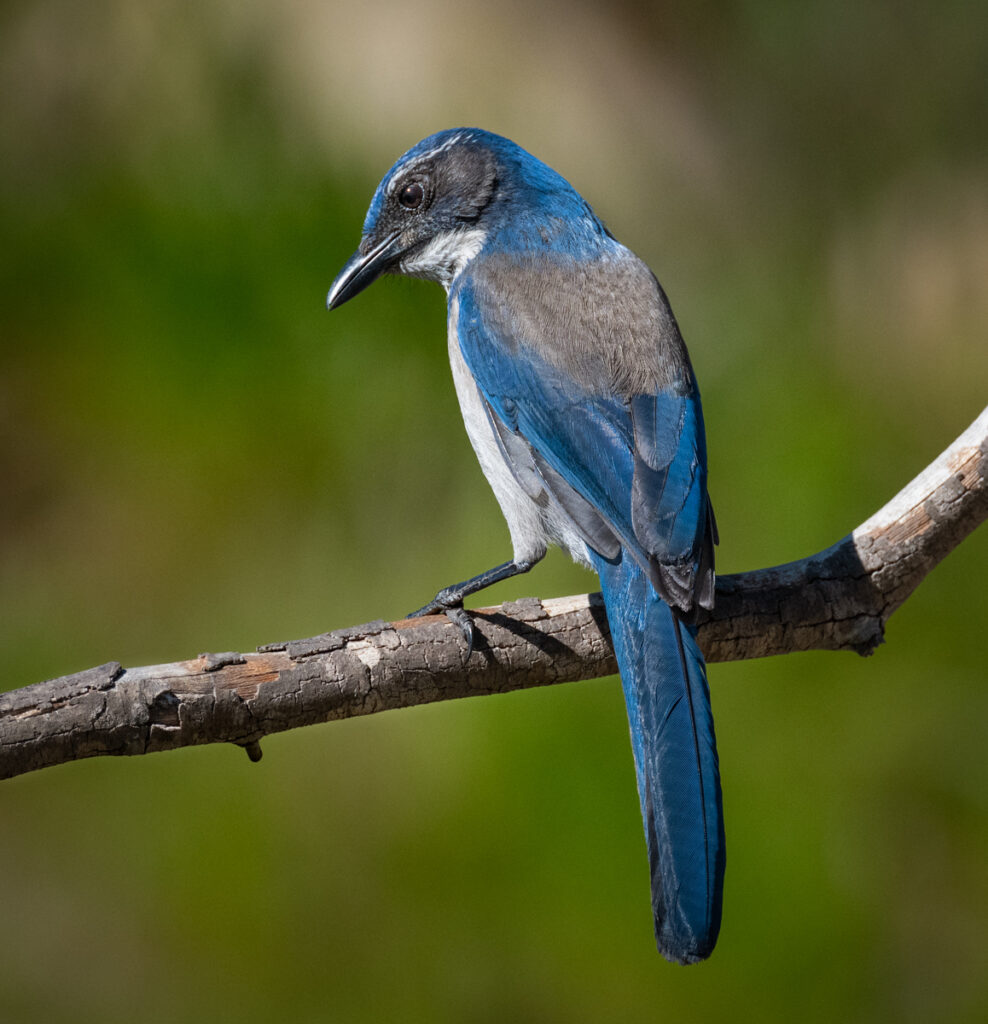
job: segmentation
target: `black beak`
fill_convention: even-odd
[[[398,242],[399,233],[394,231],[365,254],[358,251],[349,259],[332,284],[327,297],[327,309],[333,310],[356,295],[372,283],[388,269],[393,259],[401,251]]]

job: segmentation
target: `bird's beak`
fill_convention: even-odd
[[[399,240],[399,232],[392,232],[365,254],[358,250],[346,263],[332,284],[327,297],[327,309],[333,310],[356,295],[372,283],[387,270],[392,260],[400,251]]]

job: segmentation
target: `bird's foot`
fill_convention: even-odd
[[[475,627],[469,615],[463,606],[463,597],[453,588],[446,588],[438,593],[434,599],[426,605],[405,617],[409,619],[438,614],[445,614],[448,619],[458,627],[467,645],[467,655],[468,659],[474,647]]]

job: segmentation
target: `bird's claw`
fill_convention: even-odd
[[[408,619],[443,613],[452,623],[458,627],[467,645],[466,657],[469,658],[473,650],[475,633],[475,627],[469,615],[463,607],[462,600],[452,603],[443,602],[441,594],[428,604],[406,616]]]
[[[452,623],[460,629],[467,646],[466,659],[472,654],[474,644],[475,628],[470,617],[461,604],[444,609],[446,615]]]

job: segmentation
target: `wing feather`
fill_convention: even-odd
[[[496,296],[481,267],[463,274],[457,286],[459,306],[458,328],[461,350],[488,408],[502,452],[523,489],[536,501],[548,494],[560,504],[588,545],[603,557],[614,559],[623,545],[647,573],[660,597],[686,612],[697,602],[706,606],[712,598],[714,525],[706,490],[706,452],[699,396],[677,332],[673,340],[656,337],[653,358],[661,363],[665,344],[678,346],[670,359],[682,368],[678,375],[665,368],[619,367],[621,378],[667,380],[654,394],[615,395],[599,377],[601,360],[546,358],[545,347],[532,338],[541,323],[562,321],[564,313],[553,308],[553,290],[527,287],[525,315],[513,318],[504,313],[512,304],[510,275],[498,274]],[[572,339],[574,351],[585,352],[588,339]],[[620,337],[609,342],[620,356]],[[540,307],[533,308],[532,293],[539,296]],[[579,324],[585,321],[570,315],[567,322]],[[592,373],[581,372],[581,366],[592,366]]]

